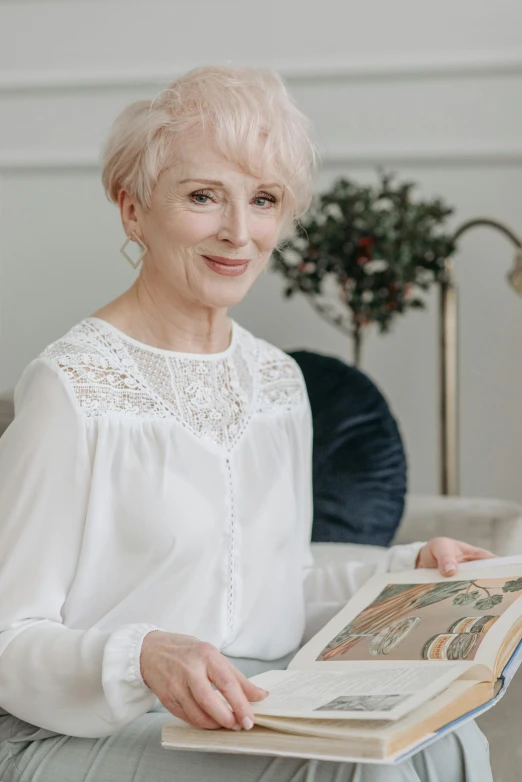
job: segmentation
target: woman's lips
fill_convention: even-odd
[[[244,273],[248,267],[249,261],[248,259],[233,259],[217,256],[210,256],[202,255],[202,257],[209,268],[221,275],[228,276],[238,276]]]

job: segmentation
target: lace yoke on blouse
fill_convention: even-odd
[[[252,415],[288,410],[302,402],[304,397],[303,381],[296,363],[281,350],[255,337],[234,322],[231,344],[225,352],[216,354],[185,354],[154,348],[138,342],[104,321],[95,317],[86,319],[71,329],[67,335],[49,346],[42,355],[56,364],[67,376],[86,417],[115,415],[138,419],[174,418],[198,437],[209,440],[226,449],[231,448],[241,435]]]

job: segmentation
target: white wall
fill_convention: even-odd
[[[522,233],[522,6],[519,0],[439,0],[438,4],[409,0],[321,0],[266,0],[258,4],[229,0],[192,0],[132,2],[21,1],[0,3],[0,389],[12,388],[26,363],[50,341],[129,285],[134,274],[117,252],[123,236],[114,207],[104,201],[96,161],[102,138],[118,110],[133,99],[154,94],[172,75],[204,62],[267,65],[281,70],[301,106],[314,121],[325,156],[319,187],[341,172],[368,182],[377,162],[419,182],[419,194],[442,195],[458,208],[458,221],[481,214],[503,219]],[[522,364],[521,359],[522,303],[504,282],[512,251],[501,237],[480,230],[467,238],[457,266],[462,288],[462,493],[522,499]],[[427,312],[407,315],[385,339],[372,333],[365,348],[365,366],[387,394],[401,422],[409,453],[411,488],[416,491],[437,490],[436,299]],[[320,320],[304,300],[282,301],[282,280],[272,274],[263,279],[234,314],[245,326],[282,347],[304,346],[350,358],[348,341]]]

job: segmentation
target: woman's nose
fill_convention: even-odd
[[[239,247],[247,245],[249,241],[249,234],[247,209],[240,204],[234,204],[224,211],[221,226],[217,238],[223,241],[227,241],[234,246]]]

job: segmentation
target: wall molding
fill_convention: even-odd
[[[461,167],[474,165],[493,166],[522,165],[522,144],[513,145],[505,144],[479,146],[470,144],[465,146],[447,145],[438,145],[420,146],[416,145],[387,147],[382,146],[368,147],[332,147],[322,151],[321,158],[323,167],[343,166],[364,167],[372,167],[378,165],[401,165],[420,167],[429,167],[433,165],[443,165]],[[58,150],[6,150],[0,153],[0,173],[13,173],[78,170],[95,171],[99,169],[99,154],[94,150]]]
[[[375,81],[517,75],[522,74],[522,49],[513,49],[505,51],[433,53],[414,56],[362,59],[333,63],[317,62],[287,63],[274,66],[288,82],[311,84],[332,81]],[[21,70],[0,73],[0,93],[49,92],[146,88],[159,88],[191,67],[184,68],[154,67],[120,69],[108,68],[101,69]]]

